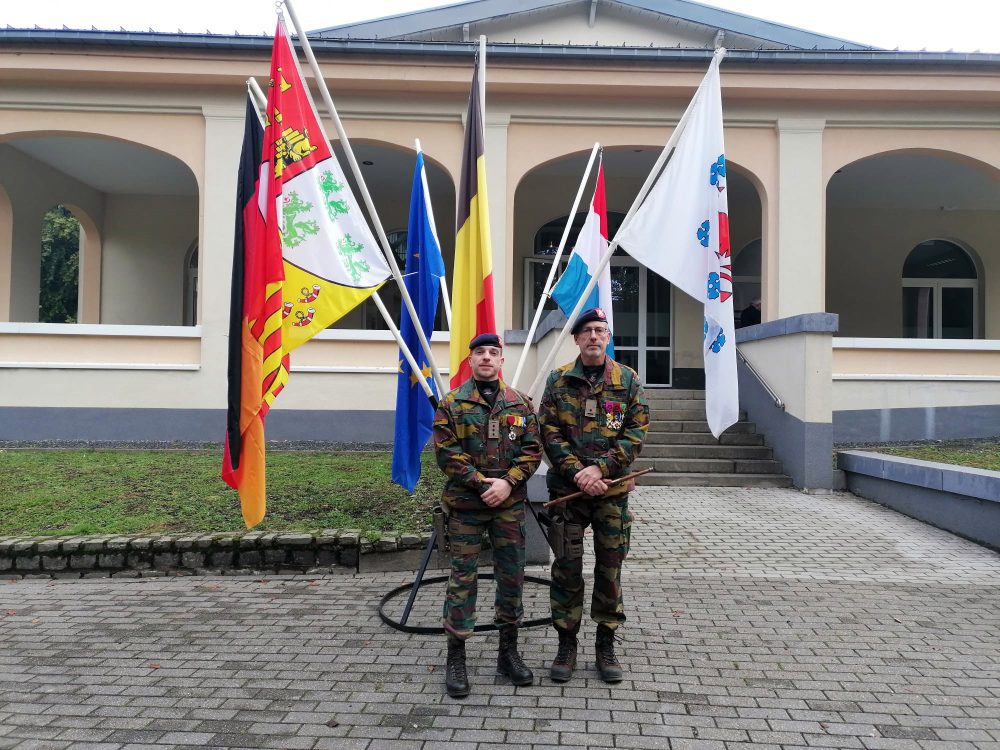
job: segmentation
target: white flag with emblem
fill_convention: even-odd
[[[709,426],[715,438],[738,420],[739,406],[732,291],[732,278],[726,186],[726,171],[719,66],[724,50],[717,52],[697,92],[683,131],[665,168],[632,218],[617,235],[616,239],[629,254],[704,305],[703,348],[706,385],[706,409]]]

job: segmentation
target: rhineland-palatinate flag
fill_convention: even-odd
[[[276,225],[279,229],[286,276],[283,310],[285,349],[291,352],[365,300],[392,275],[325,136],[288,39],[284,24],[279,21],[275,36],[268,96],[267,118],[262,167],[269,170],[260,180],[269,185],[267,210],[275,209]]]
[[[576,243],[565,270],[552,291],[552,298],[566,315],[570,315],[595,274],[609,246],[603,162],[602,158],[599,164],[594,193],[588,214],[578,235]],[[597,283],[580,311],[600,307],[605,313],[609,329],[614,333],[610,264],[605,264]],[[614,357],[613,338],[607,346],[607,355]]]
[[[428,379],[431,387],[436,388],[427,357],[421,348],[415,325],[420,325],[427,340],[431,340],[438,303],[440,280],[446,272],[432,218],[430,197],[425,185],[425,171],[423,153],[418,150],[412,187],[407,238],[407,251],[404,281],[419,319],[415,324],[404,305],[401,314],[400,331],[404,341],[422,368],[421,372],[415,373],[400,354],[391,476],[392,480],[412,493],[421,474],[421,453],[432,433],[435,409],[419,384],[420,379]]]
[[[490,229],[486,182],[484,139],[478,65],[473,77],[465,126],[465,133],[457,211],[454,277],[452,289],[452,324],[450,338],[450,384],[453,389],[465,382],[472,374],[468,361],[468,344],[477,334],[496,331],[495,324]]]
[[[249,135],[245,139],[240,182],[230,341],[230,409],[222,478],[239,491],[245,523],[251,528],[262,520],[265,512],[264,417],[288,378],[288,354],[368,298],[391,274],[324,134],[281,20],[275,32],[262,145],[254,156],[248,149]],[[241,346],[238,366],[234,366],[234,347]],[[257,179],[255,194],[247,192],[253,178]],[[240,396],[234,408],[234,392]]]
[[[264,132],[251,101],[248,97],[244,138],[237,184],[237,200],[228,355],[228,409],[222,478],[240,494],[243,516],[247,527],[253,527],[263,519],[265,508],[265,454],[264,419],[274,399],[287,381],[289,362],[282,340],[282,292],[284,275],[280,244],[276,232],[268,231],[258,194],[267,187],[258,184]]]
[[[670,161],[631,220],[618,233],[615,238],[629,254],[704,305],[703,350],[706,381],[706,409],[709,426],[716,437],[737,421],[739,406],[732,292],[732,269],[726,187],[726,171],[719,66],[725,50],[718,50],[696,94],[696,98]]]

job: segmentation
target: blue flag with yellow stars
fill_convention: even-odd
[[[437,395],[431,371],[407,309],[403,305],[400,328],[401,336],[423,370],[415,375],[400,352],[391,480],[412,493],[421,474],[421,453],[432,432],[434,411],[417,378],[427,379]],[[430,201],[425,185],[423,153],[418,151],[411,195],[407,240],[407,251],[404,281],[419,318],[419,324],[429,342],[432,335],[439,296],[440,280],[445,274],[444,263],[432,219]]]

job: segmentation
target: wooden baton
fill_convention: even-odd
[[[653,467],[650,467],[607,482],[608,486],[614,486],[626,482],[653,471]],[[568,495],[551,500],[543,504],[543,508],[548,508],[580,497],[586,494],[584,491],[578,491]]]

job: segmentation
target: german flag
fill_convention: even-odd
[[[244,520],[249,529],[263,520],[265,509],[265,456],[264,421],[271,404],[287,381],[289,360],[282,346],[282,292],[284,276],[280,242],[273,222],[270,231],[261,210],[268,205],[259,196],[264,133],[252,102],[248,97],[245,121],[245,130],[237,183],[237,205],[233,265],[228,362],[228,410],[222,479],[239,492]]]
[[[244,519],[249,528],[259,523],[265,514],[264,418],[288,379],[289,354],[369,297],[391,274],[328,142],[302,76],[282,20],[275,31],[264,132],[249,102],[239,178],[230,329],[228,426],[222,476],[227,483],[239,491]]]
[[[478,64],[473,77],[466,120],[456,227],[455,267],[452,294],[453,315],[450,342],[450,386],[456,389],[472,375],[468,360],[468,344],[477,334],[496,331],[495,323],[489,214],[486,181],[484,140]]]

